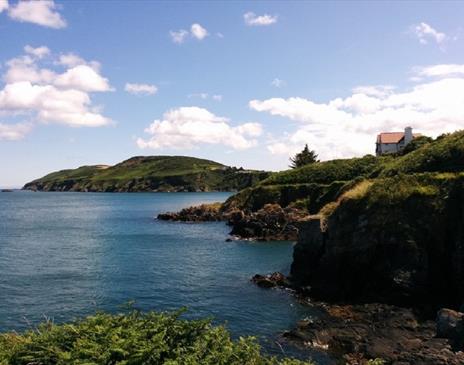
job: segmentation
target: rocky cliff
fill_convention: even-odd
[[[456,308],[463,304],[464,294],[464,173],[424,173],[412,175],[401,175],[361,183],[343,195],[331,206],[326,209],[326,217],[322,214],[308,221],[300,223],[299,238],[295,247],[291,275],[293,280],[301,286],[309,286],[311,296],[323,299],[362,302],[377,301],[405,305],[411,305],[433,310],[444,306]]]

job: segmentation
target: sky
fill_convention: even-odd
[[[379,132],[400,131],[407,126],[432,137],[464,128],[464,2],[402,2],[220,1],[73,1],[43,0],[32,1],[0,0],[0,187],[20,187],[25,183],[53,171],[85,165],[113,164],[137,155],[186,155],[209,159],[233,166],[275,171],[288,168],[288,158],[308,144],[324,160],[374,154],[376,136]]]

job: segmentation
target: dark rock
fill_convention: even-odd
[[[247,239],[261,240],[265,241],[276,240],[296,240],[298,235],[298,229],[295,223],[307,216],[307,212],[294,208],[283,208],[277,204],[268,204],[256,212],[248,213],[241,211],[236,211],[228,214],[228,223],[233,227],[230,234]]]
[[[432,365],[462,365],[464,361],[464,353],[452,351],[450,342],[446,339],[436,338],[435,323],[431,321],[421,321],[412,310],[389,305],[372,303],[364,305],[330,305],[318,303],[314,305],[319,314],[314,318],[308,318],[300,321],[295,329],[284,334],[285,338],[293,343],[306,347],[314,347],[326,350],[337,357],[344,359],[344,363],[355,365],[368,363],[368,359],[380,358],[384,360],[385,364]]]
[[[299,231],[298,242],[294,250],[291,277],[296,285],[311,287],[311,297],[323,300],[357,302],[380,302],[420,308],[432,318],[441,307],[459,308],[464,298],[464,178],[441,180],[440,185],[429,188],[433,193],[417,193],[401,199],[390,199],[380,193],[376,196],[343,201],[327,219],[312,219],[298,223]]]
[[[251,281],[257,285],[258,286],[264,288],[281,287],[285,287],[289,285],[289,283],[286,277],[282,273],[278,272],[274,272],[274,273],[266,275],[260,275],[258,274],[252,277]]]
[[[455,350],[464,350],[464,313],[459,312],[449,309],[444,308],[438,311],[436,323],[437,329],[437,337],[449,339],[451,344]]]
[[[194,222],[220,221],[224,219],[221,211],[221,203],[215,203],[211,204],[203,204],[199,206],[195,206],[186,208],[176,213],[171,212],[159,214],[156,219],[163,220],[173,221]]]
[[[245,239],[265,241],[276,240],[296,240],[298,235],[298,230],[296,223],[307,216],[307,212],[300,209],[287,207],[283,208],[276,204],[269,204],[265,206],[257,212],[249,212],[237,209],[231,209],[228,211],[223,211],[223,206],[219,203],[214,203],[186,208],[176,213],[171,212],[159,214],[156,219],[164,220],[190,222],[225,221],[232,226],[232,230],[230,234],[238,238]]]

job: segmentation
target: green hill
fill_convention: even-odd
[[[122,192],[162,191],[232,191],[244,189],[269,176],[269,173],[263,171],[245,170],[241,168],[229,167],[213,161],[183,156],[152,156],[146,157],[141,156],[131,158],[113,166],[100,165],[90,166],[83,166],[76,169],[63,170],[49,174],[26,184],[23,189],[39,191],[69,191]]]
[[[341,159],[316,163],[297,168],[275,173],[251,187],[243,190],[228,199],[224,205],[225,210],[237,208],[254,211],[261,209],[265,204],[277,203],[283,207],[292,206],[297,206],[308,210],[310,214],[316,214],[326,204],[335,200],[362,180],[390,177],[398,175],[439,172],[459,172],[464,171],[464,130],[447,135],[441,136],[430,142],[421,145],[415,150],[403,155],[377,157],[368,155],[361,158]]]

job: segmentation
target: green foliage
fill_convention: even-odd
[[[405,155],[422,147],[432,142],[434,140],[430,137],[426,136],[421,136],[414,138],[411,142],[407,144],[401,152],[401,155]]]
[[[41,190],[76,191],[170,191],[200,191],[220,190],[224,191],[239,190],[252,185],[268,176],[268,172],[240,169],[225,166],[216,162],[197,158],[181,156],[153,156],[149,157],[133,157],[114,166],[85,166],[72,170],[64,170],[52,173],[25,185],[25,188]]]
[[[296,154],[293,158],[290,158],[290,163],[291,161],[290,167],[293,168],[297,168],[310,164],[312,164],[319,161],[317,159],[318,155],[317,155],[314,150],[309,150],[307,143],[304,148],[301,152]]]
[[[384,176],[393,176],[400,173],[410,174],[420,172],[453,172],[464,171],[464,131],[460,131],[452,134],[443,136],[430,143],[426,143],[420,148],[401,157],[394,159],[386,165],[381,175]]]
[[[386,361],[382,359],[378,358],[374,359],[372,359],[367,361],[367,365],[385,365],[386,363]]]
[[[236,208],[254,211],[261,209],[264,205],[276,203],[283,207],[286,207],[297,201],[300,201],[299,206],[307,209],[309,213],[316,213],[323,205],[336,198],[341,188],[345,185],[345,181],[335,181],[329,184],[319,184],[315,183],[301,184],[285,184],[267,185],[259,184],[254,187],[248,188],[229,198],[223,205],[223,210],[227,210]]]
[[[330,184],[334,181],[348,181],[361,176],[368,176],[375,173],[383,168],[384,164],[392,159],[391,157],[377,157],[370,155],[361,158],[343,159],[327,161],[314,164],[307,165],[300,168],[288,170],[274,174],[260,183],[264,185],[314,183]]]
[[[101,313],[68,324],[56,325],[50,322],[43,323],[35,330],[31,330],[21,334],[12,333],[0,335],[0,365],[66,365],[70,364],[81,365],[155,365],[159,364],[170,365],[288,365],[302,365],[310,363],[292,359],[279,359],[262,355],[259,346],[253,338],[243,338],[233,341],[224,326],[213,326],[209,320],[183,320],[178,317],[183,312],[165,313],[131,311],[127,314],[118,314],[114,315]]]

